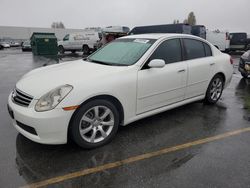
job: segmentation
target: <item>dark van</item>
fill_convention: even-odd
[[[206,39],[206,27],[203,25],[194,25],[196,26],[192,26],[192,32],[191,30],[192,34],[193,35],[200,37],[204,39]]]
[[[248,39],[247,38],[247,33],[243,33],[244,32],[240,33],[230,33],[230,50],[232,51],[241,50],[245,51],[243,50],[249,50],[250,48],[250,40]]]
[[[192,30],[192,27],[190,25],[186,24],[167,24],[165,25],[158,25],[144,26],[134,27],[129,33],[129,35],[139,34],[154,33],[176,33],[187,34],[191,34]]]

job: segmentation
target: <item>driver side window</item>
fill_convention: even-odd
[[[67,34],[63,39],[63,41],[65,41],[69,40],[69,34]]]
[[[179,39],[169,39],[171,40],[167,40],[161,43],[158,47],[153,53],[151,56],[149,61],[153,60],[154,59],[163,59],[167,65],[168,64],[182,61],[182,56],[181,43]]]

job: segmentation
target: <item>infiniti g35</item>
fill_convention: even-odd
[[[192,102],[202,100],[210,104],[215,104],[221,96],[223,90],[230,82],[233,73],[232,60],[230,56],[222,53],[207,41],[191,35],[175,34],[146,34],[144,35],[134,35],[120,38],[100,49],[85,59],[36,69],[26,74],[18,81],[14,90],[10,95],[8,101],[8,108],[13,120],[14,127],[23,135],[33,141],[45,144],[65,144],[70,137],[79,145],[84,148],[92,148],[100,146],[112,140],[120,125],[123,126],[140,119]]]

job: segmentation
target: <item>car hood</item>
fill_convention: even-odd
[[[10,47],[10,44],[2,43],[1,45],[5,47]]]
[[[83,85],[87,83],[92,83],[96,81],[103,81],[106,77],[111,76],[129,68],[124,66],[123,67],[119,66],[111,66],[99,64],[88,62],[81,60],[75,61],[48,66],[36,69],[30,72],[25,75],[17,82],[16,87],[20,90],[32,96],[36,99],[39,99],[40,97],[56,87],[67,84],[71,85],[74,87],[78,85]]]

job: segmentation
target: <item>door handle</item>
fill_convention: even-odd
[[[215,63],[210,63],[210,67],[211,66],[215,65]]]
[[[179,70],[178,73],[185,72],[187,70],[183,69],[181,70]]]

